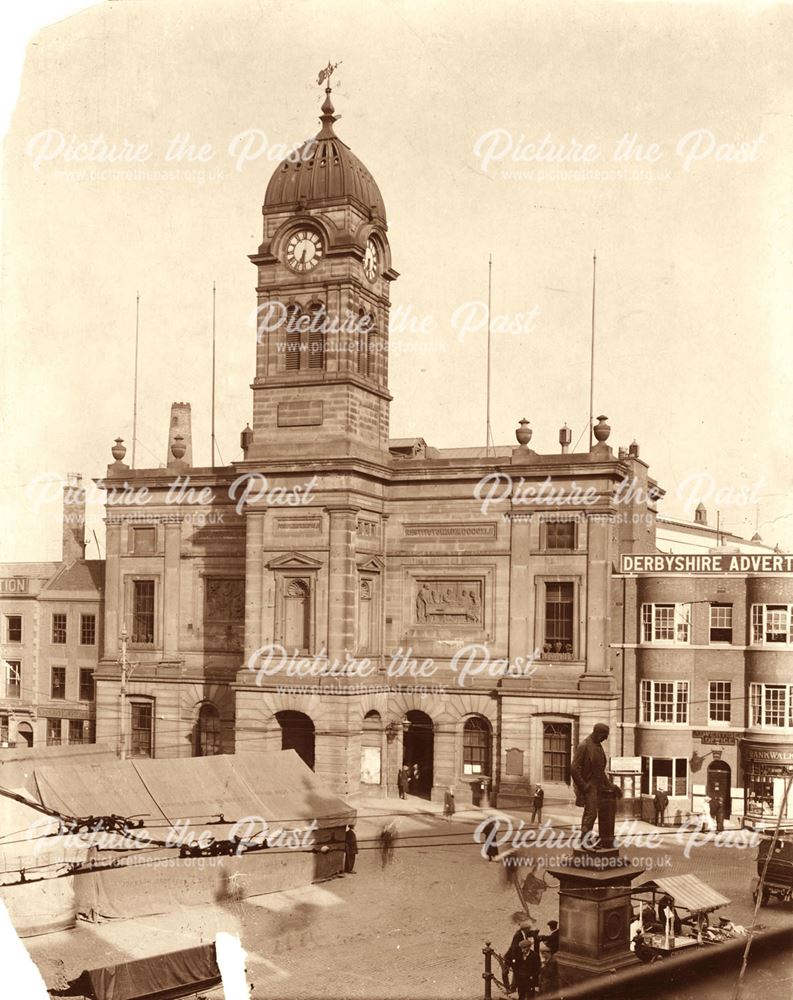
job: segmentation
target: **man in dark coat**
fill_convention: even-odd
[[[354,824],[348,824],[345,835],[345,873],[354,873],[355,860],[358,850],[357,838],[354,829]]]
[[[544,791],[541,785],[538,784],[535,789],[533,797],[533,807],[531,821],[533,824],[535,821],[542,824],[542,812],[544,800]]]
[[[409,779],[407,766],[403,765],[398,771],[397,782],[400,799],[406,799],[407,795]]]
[[[537,986],[540,972],[539,933],[529,920],[523,922],[514,935],[510,946],[505,955],[506,967],[512,970],[513,985],[518,990],[518,1000],[525,1000],[532,996]]]
[[[559,935],[558,923],[555,919],[548,922],[548,927],[551,929],[549,933],[540,937],[540,942],[547,944],[548,947],[553,955],[559,950]]]
[[[599,723],[594,726],[591,734],[577,748],[571,767],[571,774],[576,790],[576,804],[584,808],[581,824],[582,835],[592,831],[598,814],[598,800],[604,793],[613,791],[615,787],[606,776],[607,758],[602,746],[609,734],[609,726]]]
[[[653,797],[655,813],[655,826],[665,826],[665,814],[668,804],[668,795],[666,791],[661,789],[657,789]]]
[[[559,987],[559,972],[555,954],[547,943],[541,943],[539,950],[541,965],[539,973],[539,980],[538,984],[540,993],[554,993],[558,991]]]

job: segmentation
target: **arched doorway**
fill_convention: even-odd
[[[715,803],[720,799],[723,805],[723,814],[725,819],[729,819],[731,814],[731,767],[723,760],[714,761],[708,766],[706,789],[706,795],[711,799],[711,814],[715,815]]]
[[[276,713],[276,718],[281,728],[282,735],[281,746],[283,750],[294,749],[307,765],[313,770],[315,763],[315,728],[311,719],[303,713],[294,711],[284,711]]]
[[[217,708],[211,703],[205,703],[200,707],[195,728],[195,743],[194,750],[195,756],[207,756],[221,754],[220,714]]]
[[[412,794],[430,799],[433,784],[434,738],[432,719],[425,713],[418,710],[411,710],[406,713],[406,719],[410,724],[404,736],[403,764],[409,766],[412,774],[416,765],[418,769],[418,778],[411,781],[409,790]]]
[[[19,740],[23,740],[28,747],[33,747],[34,735],[32,725],[27,722],[20,722],[17,727],[17,733]]]

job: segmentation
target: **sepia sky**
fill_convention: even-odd
[[[535,450],[555,453],[564,421],[586,448],[593,248],[598,250],[594,413],[608,414],[613,448],[638,440],[652,474],[668,492],[661,513],[692,516],[697,479],[714,524],[717,505],[726,529],[752,535],[757,515],[763,539],[793,551],[791,317],[793,313],[793,73],[789,52],[791,6],[521,2],[164,2],[120,0],[87,8],[38,31],[28,44],[3,158],[2,534],[0,560],[58,559],[60,552],[59,504],[32,504],[29,484],[44,474],[103,475],[117,435],[131,444],[136,292],[140,294],[138,467],[165,463],[170,403],[192,402],[195,465],[209,464],[212,282],[217,282],[217,434],[223,462],[239,458],[239,433],[251,416],[256,268],[247,259],[261,241],[261,202],[281,152],[316,133],[322,93],[316,74],[330,59],[341,63],[333,80],[338,134],[371,170],[384,197],[397,282],[392,285],[391,436],[421,435],[434,447],[481,446],[485,441],[485,335],[481,303],[487,298],[488,254],[493,254],[492,421],[496,444],[513,444],[518,419],[530,419]],[[145,162],[79,162],[69,155],[99,136],[108,147],[134,146]],[[202,163],[177,154],[181,146],[205,147]],[[643,159],[615,160],[617,142],[625,153],[640,146]],[[538,162],[536,146],[541,147],[567,160]],[[101,508],[93,507],[90,525],[102,539]],[[570,162],[575,146],[588,148],[589,162]]]

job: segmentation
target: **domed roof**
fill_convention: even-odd
[[[339,201],[349,199],[356,201],[364,210],[368,210],[385,222],[386,216],[383,198],[371,174],[361,161],[335,133],[333,125],[336,120],[328,86],[320,120],[323,126],[317,136],[306,141],[297,151],[292,153],[277,167],[268,184],[264,202],[264,209],[282,208],[302,203],[306,206],[313,202]]]

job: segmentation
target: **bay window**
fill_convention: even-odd
[[[646,643],[689,644],[690,639],[691,605],[686,603],[666,603],[662,604],[642,604],[642,641]]]
[[[642,680],[641,685],[641,723],[661,723],[688,724],[689,684],[688,680],[660,681]]]

